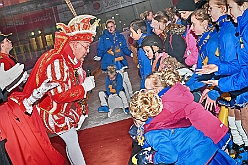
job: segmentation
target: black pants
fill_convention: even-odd
[[[2,140],[1,142],[0,140],[0,164],[3,165],[12,165],[12,163],[5,148],[5,144],[6,140]]]

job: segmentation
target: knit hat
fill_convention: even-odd
[[[178,0],[177,4],[176,5],[176,9],[179,11],[194,11],[196,9],[196,5],[194,1],[195,0]]]

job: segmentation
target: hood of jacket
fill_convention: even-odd
[[[150,123],[145,125],[145,131],[165,129],[179,128],[188,127],[192,124],[190,122],[186,117],[185,108],[187,108],[189,104],[193,103],[194,98],[192,94],[186,87],[179,83],[178,83],[172,87],[161,96],[162,103],[163,105],[163,109],[161,113],[155,117],[154,117]]]

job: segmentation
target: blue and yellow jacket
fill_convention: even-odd
[[[126,55],[130,56],[131,54],[131,52],[128,47],[126,41],[125,37],[117,31],[115,32],[116,36],[116,38],[114,34],[109,33],[107,29],[106,30],[105,28],[104,33],[100,38],[98,44],[98,56],[101,57],[102,62],[101,65],[101,69],[104,71],[106,71],[108,66],[112,64],[117,66],[117,70],[124,68],[128,68],[128,63],[125,56]],[[116,44],[120,49],[119,51],[118,49],[118,56],[115,48]],[[117,65],[117,61],[118,62],[121,64],[121,68]]]
[[[199,38],[198,45],[199,49],[199,53],[197,65],[197,69],[203,68],[201,67],[204,66],[204,65],[216,63],[216,61],[219,61],[218,48],[218,36],[217,32],[215,28],[211,27],[209,30],[202,34]],[[201,76],[194,73],[190,79],[186,82],[186,87],[187,85],[190,89],[192,91],[196,90],[206,85],[198,79],[203,76]]]
[[[149,60],[147,56],[146,55],[146,54],[142,48],[140,47],[143,40],[148,34],[142,34],[141,38],[137,41],[139,47],[138,50],[138,62],[139,68],[141,79],[140,89],[144,89],[145,87],[145,80],[146,76],[150,74],[152,71],[152,64],[151,60]]]
[[[235,35],[236,31],[236,27],[234,26],[233,22],[228,19],[228,15],[223,15],[218,19],[217,23],[219,26],[218,37],[219,47],[218,45],[219,55],[220,60],[215,63],[218,67],[218,72],[215,73],[215,75],[219,75],[222,77],[231,75],[238,72],[239,70],[239,66],[236,51],[238,42],[238,38]],[[217,90],[211,90],[208,94],[209,98],[213,100],[216,100],[221,95],[221,91]]]
[[[122,74],[117,73],[116,76],[117,77],[113,80],[110,80],[108,75],[107,77],[106,75],[106,85],[107,95],[109,96],[111,94],[120,94],[118,93],[124,89],[123,86],[123,79],[121,75]]]
[[[248,86],[248,8],[243,14],[242,16],[238,17],[238,26],[236,31],[239,35],[238,37],[239,41],[237,47],[237,52],[240,69],[239,72],[227,77],[221,78],[218,83],[218,85],[221,91],[226,92],[239,90]]]

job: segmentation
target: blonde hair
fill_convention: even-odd
[[[115,65],[111,65],[107,67],[107,70],[108,74],[116,74],[116,66]]]
[[[146,77],[146,79],[150,79],[152,83],[153,87],[171,87],[175,85],[177,83],[181,81],[181,78],[178,72],[178,71],[170,69],[167,69],[163,70],[154,72]]]
[[[159,97],[155,92],[151,91],[146,92],[143,90],[142,90],[134,93],[134,95],[130,103],[130,113],[134,119],[139,120],[143,122],[147,120],[150,117],[154,117],[158,115],[162,110],[162,103]]]
[[[115,20],[111,19],[108,19],[105,24],[106,24],[106,27],[108,23],[113,23],[115,26]]]

